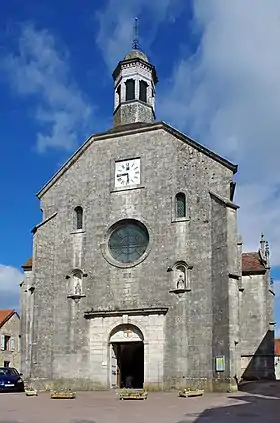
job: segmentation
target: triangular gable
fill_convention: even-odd
[[[10,318],[16,314],[18,317],[19,319],[19,317],[18,313],[14,310],[8,309],[10,310],[0,310],[0,328],[6,323],[10,320]]]
[[[89,147],[92,143],[107,139],[118,137],[122,135],[130,135],[136,133],[140,133],[154,131],[162,129],[171,134],[178,139],[184,142],[199,151],[228,168],[234,173],[237,173],[238,166],[223,158],[176,129],[161,120],[160,122],[148,123],[138,122],[138,123],[123,125],[112,128],[108,131],[90,136],[85,142],[67,161],[58,171],[42,188],[36,195],[40,199],[48,190],[77,160]]]

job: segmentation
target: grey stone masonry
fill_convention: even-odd
[[[93,137],[79,154],[39,194],[44,221],[34,232],[33,275],[34,291],[32,357],[24,359],[33,379],[37,378],[47,386],[68,375],[75,387],[109,387],[108,338],[114,326],[122,323],[122,318],[114,319],[103,317],[101,326],[96,326],[95,319],[85,319],[84,314],[87,310],[108,310],[150,309],[154,307],[167,307],[167,313],[149,318],[128,318],[128,322],[140,328],[146,335],[145,382],[147,386],[166,387],[178,386],[192,381],[209,389],[228,389],[234,375],[230,368],[231,352],[229,345],[229,275],[230,270],[229,253],[236,254],[236,236],[229,235],[237,229],[229,218],[227,210],[234,167],[227,162],[219,161],[190,141],[177,138],[166,124],[155,124],[150,126],[105,134]],[[137,219],[148,228],[150,239],[149,250],[144,260],[127,268],[113,265],[108,261],[107,236],[109,228],[121,219]],[[140,188],[113,190],[114,177],[112,162],[133,157],[141,158],[142,175]],[[188,289],[181,293],[172,292],[172,272],[167,271],[178,262],[185,263],[188,269]],[[77,304],[70,296],[71,272],[78,267],[82,272],[82,288],[84,295]],[[187,215],[186,219],[174,219],[174,198],[178,192],[186,193]],[[74,210],[79,205],[84,209],[84,228],[78,231],[73,228]],[[214,355],[226,355],[226,370],[224,374],[216,374],[213,363]],[[158,328],[160,338],[156,337],[155,324]],[[211,192],[218,194],[216,199]]]

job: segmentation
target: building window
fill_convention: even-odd
[[[1,350],[4,351],[14,351],[14,337],[7,335],[1,335]]]
[[[82,207],[78,206],[75,209],[75,216],[76,220],[75,225],[77,230],[83,228],[83,211]]]
[[[135,81],[132,79],[130,79],[125,82],[126,86],[126,101],[134,100],[135,98]]]
[[[109,239],[109,245],[108,245],[111,256],[117,261],[123,263],[134,263],[142,257],[146,251],[149,243],[149,235],[147,230],[145,226],[138,221],[130,220],[124,220],[116,224],[113,230]]]
[[[4,361],[4,367],[9,367],[10,365],[10,361]]]
[[[4,349],[5,351],[9,351],[10,349],[11,337],[7,335],[5,335],[4,338]]]
[[[186,197],[184,193],[179,193],[177,194],[176,195],[176,218],[182,218],[186,217]]]
[[[139,99],[144,102],[147,102],[147,90],[148,84],[144,81],[141,80],[140,83],[140,88]]]

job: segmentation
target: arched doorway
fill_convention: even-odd
[[[120,387],[139,389],[143,388],[144,378],[144,338],[142,333],[138,327],[130,324],[122,324],[113,329],[110,335],[109,341],[110,351],[110,386],[113,388]]]

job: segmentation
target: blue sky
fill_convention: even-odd
[[[243,237],[244,251],[258,250],[261,230],[269,242],[276,290],[276,320],[280,320],[280,218],[280,173],[278,169],[280,122],[278,114],[280,107],[280,58],[278,52],[280,4],[277,0],[255,0],[253,10],[249,0],[239,0],[229,3],[222,0],[152,0],[105,0],[98,2],[83,0],[81,7],[75,2],[59,2],[52,0],[15,0],[1,4],[0,27],[0,108],[2,161],[0,171],[2,202],[6,209],[5,218],[0,221],[0,307],[16,307],[18,298],[18,284],[21,279],[20,267],[31,254],[31,229],[42,218],[35,194],[69,156],[90,134],[108,129],[112,123],[113,92],[111,74],[117,63],[131,48],[133,18],[138,15],[140,24],[140,45],[157,69],[159,80],[157,91],[157,118],[168,122],[218,153],[239,164],[238,183],[236,201],[241,207],[239,214],[239,230]]]

